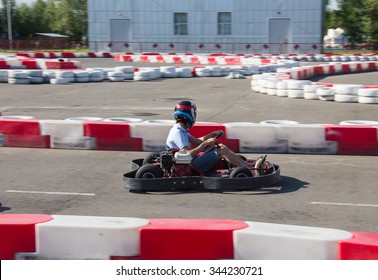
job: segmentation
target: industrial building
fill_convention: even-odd
[[[323,27],[324,9],[323,0],[106,0],[88,0],[89,47],[94,51],[131,52],[229,53],[321,53],[323,36],[322,31]]]

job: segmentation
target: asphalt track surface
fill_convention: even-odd
[[[255,191],[233,192],[148,193],[142,194],[131,193],[122,187],[122,174],[130,170],[131,159],[147,156],[147,152],[132,152],[11,148],[1,147],[0,152],[0,213],[42,213],[60,215],[82,215],[151,218],[190,218],[229,219],[334,228],[355,231],[378,233],[378,184],[377,179],[378,157],[370,156],[307,155],[291,154],[269,154],[267,159],[281,166],[282,181],[276,186]],[[294,120],[303,123],[325,123],[336,124],[344,120],[378,120],[378,106],[373,104],[343,103],[293,99],[269,96],[253,92],[250,88],[250,79],[240,80],[229,80],[222,78],[194,78],[190,79],[167,79],[145,82],[132,82],[114,83],[108,82],[64,85],[22,85],[0,84],[0,111],[5,115],[22,115],[33,116],[39,119],[64,119],[70,117],[132,117],[146,120],[157,119],[171,119],[173,107],[178,99],[192,99],[199,108],[198,120],[222,123],[243,121],[258,122],[271,119]],[[327,82],[350,84],[378,84],[378,73],[369,73],[329,77],[319,80]],[[77,59],[82,61],[84,67],[111,67],[128,64],[118,63],[111,59]],[[150,64],[127,63],[136,66],[155,66]],[[258,158],[258,154],[243,154],[249,158]]]

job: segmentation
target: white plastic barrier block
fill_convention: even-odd
[[[147,120],[149,121],[130,123],[131,134],[132,138],[142,138],[142,147],[143,151],[149,151],[156,152],[165,150],[166,144],[166,139],[170,130],[175,122],[174,120]]]
[[[246,222],[250,226],[241,230],[237,230],[233,232],[234,244],[234,258],[238,260],[335,260],[339,259],[339,242],[353,237],[352,233],[345,231],[335,229],[301,226],[253,222]]]
[[[124,257],[133,256],[138,256],[140,253],[140,238],[139,229],[144,226],[148,225],[149,221],[145,219],[124,217],[75,216],[61,215],[52,215],[53,219],[49,222],[36,224],[36,253],[19,253],[15,258],[22,259],[28,258],[43,259],[77,260],[92,259],[109,259],[113,256],[120,256]]]
[[[39,120],[42,135],[50,135],[50,144],[51,148],[60,149],[86,149],[90,150],[96,148],[95,138],[89,137],[84,136],[84,126],[82,122],[71,120]]]
[[[278,139],[276,131],[274,126],[267,124],[259,124],[247,122],[235,122],[233,123],[224,123],[225,127],[228,138],[233,139],[239,139],[239,148],[240,152],[253,153],[287,153],[287,141]]]
[[[325,129],[322,125],[312,124],[297,124],[293,125],[276,125],[277,135],[278,139],[286,140],[288,143],[288,153],[320,154],[337,154],[338,150],[337,142],[333,141],[326,141]]]

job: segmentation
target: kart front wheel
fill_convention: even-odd
[[[135,177],[141,179],[149,179],[162,178],[163,176],[163,171],[158,166],[151,164],[145,164],[140,167],[136,173]]]
[[[251,172],[247,167],[241,166],[233,169],[230,174],[230,178],[245,178],[252,177],[252,173]]]

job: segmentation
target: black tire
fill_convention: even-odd
[[[160,162],[160,153],[156,152],[152,152],[154,153],[150,153],[143,161],[143,165],[146,164],[156,163]]]
[[[241,166],[233,169],[230,174],[230,178],[244,178],[253,177],[252,173],[251,172],[247,167]]]
[[[151,179],[162,178],[163,176],[163,171],[158,166],[151,164],[145,164],[140,167],[136,173],[135,178],[144,179]]]

